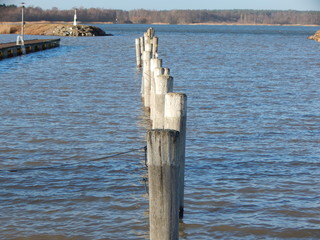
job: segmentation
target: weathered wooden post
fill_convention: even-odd
[[[155,34],[155,30],[151,27],[149,28],[148,28],[146,32],[147,36],[151,39],[153,38]]]
[[[141,62],[141,52],[140,39],[136,39],[135,41],[136,51],[136,62],[137,68],[141,68],[142,67]]]
[[[152,122],[153,118],[155,103],[155,74],[156,69],[158,69],[162,67],[162,59],[152,58],[150,64],[150,72],[151,80],[150,78],[151,83],[150,92],[150,119]]]
[[[150,51],[151,53],[152,49],[152,39],[149,34],[148,36],[148,32],[145,32],[144,35],[143,40],[144,38],[144,51]]]
[[[142,100],[143,98],[144,107],[148,110],[150,107],[150,96],[151,82],[150,67],[151,51],[144,51],[143,54],[143,92]]]
[[[143,41],[144,39],[144,50],[142,54],[143,54],[143,61],[142,66],[143,64],[143,70],[142,97],[145,109],[150,111],[150,97],[151,83],[150,62],[151,57],[152,53],[152,40],[151,40],[154,35],[154,31],[153,28],[149,28],[144,34]]]
[[[138,54],[139,48],[138,44],[139,46],[140,44],[140,57],[142,54],[142,59],[140,60],[140,64],[143,68],[143,72],[141,88],[142,101],[143,101],[145,109],[150,111],[150,96],[152,76],[150,66],[151,64],[150,59],[152,58],[156,58],[157,54],[156,52],[157,50],[157,46],[158,42],[157,37],[155,40],[154,37],[155,32],[153,28],[148,28],[143,37],[136,39],[136,51],[137,65],[138,67],[139,58],[138,60],[139,52]]]
[[[170,92],[165,95],[164,128],[167,129],[172,129],[180,132],[180,154],[179,158],[181,159],[181,163],[179,177],[179,217],[183,219],[184,205],[184,183],[185,161],[185,153],[186,131],[187,109],[187,96],[182,93],[176,93]]]
[[[155,49],[153,46],[154,45],[154,41],[153,39],[155,34],[155,30],[154,29],[150,27],[151,28],[148,28],[146,32],[144,34],[144,39],[145,51],[150,51],[152,54],[152,58],[154,57],[154,53],[153,50],[158,48],[157,47],[157,45]]]
[[[179,169],[180,165],[179,160],[179,155],[180,135],[178,131],[170,130],[161,130],[157,129],[148,131],[147,140],[148,173],[149,183],[149,207],[150,237],[151,240],[174,240],[178,239],[179,219],[179,200],[178,185]]]
[[[145,44],[144,49],[145,47],[145,51],[147,51],[151,52],[152,50],[152,46],[150,38],[146,37],[145,36],[146,41],[145,39]]]
[[[142,68],[144,63],[144,58],[143,54],[145,50],[144,41],[144,37],[141,37],[139,38],[140,42],[140,48],[141,58],[141,62]],[[141,95],[142,101],[144,104],[144,84],[143,73],[142,75],[141,90]]]
[[[158,56],[158,51],[157,53],[158,49],[158,37],[154,36],[152,39],[152,58],[157,58]]]
[[[140,42],[140,46],[141,50],[140,48],[141,55],[145,49],[144,44],[144,37],[141,37],[139,38]]]
[[[145,36],[146,44],[150,44],[151,47],[152,45],[153,40],[152,42],[152,40],[154,36],[155,32],[153,28],[149,27],[151,28],[148,28],[144,35]],[[151,48],[150,50],[152,50]]]
[[[172,92],[173,86],[173,77],[169,75],[169,71],[171,71],[167,68],[158,68],[154,70],[156,71],[155,75],[155,92],[154,101],[155,101],[153,114],[152,121],[152,129],[163,129],[164,127],[164,118],[165,98],[165,94],[169,92]]]

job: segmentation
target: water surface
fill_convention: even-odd
[[[231,26],[169,26],[154,26],[159,39],[159,57],[163,59],[163,67],[169,67],[174,78],[174,90],[188,95],[188,119],[186,159],[185,217],[180,226],[180,239],[320,239],[320,204],[318,198],[320,191],[320,138],[319,43],[305,39],[319,29],[312,27]],[[144,165],[144,153],[146,125],[140,99],[141,72],[136,70],[134,39],[141,36],[149,25],[98,25],[114,37],[61,38],[61,47],[0,61],[0,121],[0,202],[0,239],[148,239],[148,203],[145,182],[147,171]],[[0,42],[15,41],[15,35],[0,35]],[[134,151],[118,156],[111,155],[132,150]],[[5,171],[9,169],[26,169],[22,171]]]

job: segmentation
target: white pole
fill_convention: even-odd
[[[26,3],[22,2],[21,5],[22,3],[22,24],[21,28],[22,42],[24,42],[24,4]]]
[[[76,26],[77,24],[77,17],[76,10],[75,8],[74,20],[73,25]]]
[[[21,28],[21,34],[17,36],[16,46],[17,45],[21,45],[22,47],[23,54],[25,54],[24,41],[24,5],[25,3],[23,2],[21,3],[22,7],[22,13]]]

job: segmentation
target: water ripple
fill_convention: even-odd
[[[174,78],[175,91],[184,92],[188,95],[188,116],[185,203],[185,217],[180,224],[180,239],[311,239],[319,239],[319,205],[316,200],[319,195],[320,161],[319,138],[320,120],[319,109],[320,95],[318,83],[320,45],[305,38],[318,29],[307,27],[236,26],[170,26],[154,26],[160,39],[159,56],[163,58],[165,67],[169,67]],[[141,79],[141,72],[137,72],[135,65],[134,39],[140,36],[148,26],[144,25],[119,25],[101,25],[106,31],[113,33],[115,37],[83,38],[61,38],[61,47],[20,57],[3,60],[0,64],[0,100],[1,104],[0,119],[0,169],[41,168],[35,171],[0,171],[0,212],[0,239],[42,240],[123,239],[148,239],[148,197],[144,180],[147,173],[144,164],[144,151],[134,152],[101,161],[87,161],[145,145],[146,123],[139,96]],[[0,41],[15,41],[16,35],[0,35]],[[57,167],[45,169],[48,165]]]

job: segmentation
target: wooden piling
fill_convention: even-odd
[[[170,130],[161,130],[157,129],[148,131],[147,140],[148,171],[149,185],[149,204],[150,240],[174,240],[178,239],[179,219],[179,200],[178,185],[179,169],[180,165],[179,160],[179,154],[180,136],[178,131]]]
[[[151,51],[144,51],[143,54],[143,93],[142,91],[143,96],[142,97],[144,105],[145,108],[148,109],[150,108],[150,95],[151,83],[150,67]]]
[[[147,29],[146,34],[151,40],[153,38],[155,34],[155,30],[151,27]]]
[[[150,212],[149,216],[150,226],[150,240],[173,240],[178,239],[179,218],[183,218],[184,208],[184,192],[186,125],[187,112],[186,114],[187,99],[186,95],[181,93],[173,93],[173,78],[170,74],[170,68],[162,68],[162,60],[158,58],[158,38],[154,36],[154,30],[150,27],[139,40],[142,56],[143,76],[141,92],[145,108],[150,109],[151,130],[149,130],[147,135],[149,190],[149,200]],[[136,46],[138,41],[136,39]]]
[[[151,85],[150,90],[150,117],[151,123],[153,120],[154,111],[155,105],[155,79],[156,69],[158,69],[162,67],[162,59],[152,58],[150,64],[150,74],[151,78],[150,81]]]
[[[164,116],[165,100],[165,96],[168,92],[172,92],[173,86],[173,77],[169,75],[170,70],[167,68],[158,68],[154,70],[156,71],[155,78],[155,93],[154,100],[155,102],[153,110],[152,129],[164,129]]]
[[[167,129],[172,129],[180,132],[180,155],[179,157],[181,162],[179,177],[179,218],[183,219],[184,207],[184,186],[185,164],[185,153],[186,131],[187,109],[187,96],[182,93],[176,93],[170,92],[165,95],[164,128]]]
[[[137,68],[138,68],[142,67],[141,62],[141,52],[140,39],[136,39],[135,41],[136,51],[136,62]]]
[[[146,32],[144,35],[144,50],[146,51],[150,51],[151,53],[152,49],[152,44],[151,39]]]
[[[152,58],[157,58],[158,56],[158,37],[154,36],[152,39]]]
[[[145,49],[144,46],[144,37],[140,37],[139,39],[140,41],[140,53],[142,54]]]
[[[149,28],[144,34],[143,38],[136,39],[136,49],[137,67],[138,65],[139,47],[139,43],[137,42],[140,42],[140,55],[142,54],[141,64],[143,68],[143,74],[142,78],[141,91],[142,99],[144,106],[145,110],[150,110],[151,100],[150,101],[151,93],[150,95],[151,89],[151,85],[153,85],[152,81],[151,64],[151,58],[157,58],[158,39],[154,36],[155,32],[153,28]]]

